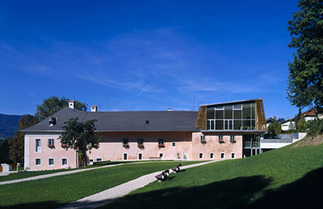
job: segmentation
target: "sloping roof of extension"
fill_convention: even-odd
[[[262,100],[262,98],[258,98],[256,99],[240,100],[236,101],[224,102],[219,103],[205,104],[200,106],[212,106],[223,105],[227,105],[238,104],[245,103],[254,102],[258,100]]]
[[[95,127],[97,131],[108,132],[140,132],[145,131],[149,132],[164,131],[198,131],[200,130],[195,128],[195,123],[197,115],[197,112],[193,111],[136,111],[114,112],[84,112],[66,107],[51,116],[57,118],[56,124],[52,126],[49,126],[49,118],[43,120],[31,127],[25,129],[22,131],[26,133],[63,132],[64,121],[65,122],[72,118],[78,117],[79,121],[84,122],[91,119],[96,119]]]

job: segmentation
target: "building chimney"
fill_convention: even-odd
[[[276,116],[274,116],[274,120],[276,121]]]
[[[69,103],[69,107],[70,109],[74,109],[75,104],[74,100],[70,100]]]
[[[91,106],[91,112],[97,112],[97,106]]]

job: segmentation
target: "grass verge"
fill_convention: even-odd
[[[170,176],[169,180],[161,183],[157,182],[152,183],[145,187],[138,190],[123,198],[119,199],[103,208],[152,208],[156,209],[165,207],[170,208],[282,208],[321,208],[323,204],[323,144],[315,146],[308,146],[295,148],[287,147],[244,159],[224,161],[190,169]]]
[[[43,208],[50,209],[59,207],[68,203],[96,193],[126,182],[146,174],[165,169],[170,168],[177,164],[179,162],[155,162],[153,163],[145,163],[129,164],[113,167],[100,169],[73,174],[37,180],[5,185],[0,186],[0,208]],[[182,164],[187,165],[197,162],[183,162]]]

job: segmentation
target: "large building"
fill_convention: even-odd
[[[220,160],[244,157],[260,153],[260,139],[266,131],[266,122],[262,99],[247,100],[205,105],[200,106],[199,111],[136,111],[114,112],[98,112],[96,106],[91,106],[91,112],[85,112],[74,109],[74,102],[70,101],[69,107],[64,108],[33,126],[22,130],[25,134],[25,158],[24,167],[33,170],[42,170],[79,167],[78,153],[72,149],[67,150],[61,143],[59,138],[63,131],[64,122],[76,117],[82,122],[92,119],[96,119],[95,127],[97,132],[101,133],[102,138],[98,149],[93,149],[88,153],[89,163],[100,161],[115,160],[149,160],[153,159],[170,160]]]

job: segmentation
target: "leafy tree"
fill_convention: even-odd
[[[277,121],[276,121],[272,123],[268,126],[268,134],[270,134],[270,137],[275,138],[277,138],[277,134],[278,136],[281,132],[281,124]]]
[[[307,122],[306,122],[304,114],[302,114],[300,119],[297,124],[297,131],[300,132],[306,132],[307,128]]]
[[[277,121],[281,123],[285,122],[285,119],[283,118],[279,118]]]
[[[39,122],[38,119],[31,115],[27,114],[28,115],[23,115],[23,117],[19,120],[18,127],[18,131],[16,132],[15,133],[12,140],[9,140],[9,158],[15,163],[20,162],[20,163],[24,161],[24,132],[23,134],[20,130],[24,129],[33,125],[34,125]]]
[[[296,127],[294,127],[297,131],[298,129],[298,123],[300,120],[303,114],[302,113],[301,109],[300,107],[298,113],[294,118],[294,120],[293,118]]]
[[[98,120],[89,120],[83,123],[84,122],[78,122],[78,118],[72,118],[63,124],[67,124],[63,127],[64,132],[62,134],[60,138],[62,144],[66,145],[66,149],[72,148],[78,152],[81,159],[83,163],[83,165],[87,165],[87,157],[86,153],[87,151],[92,149],[93,148],[97,149],[99,146],[100,136],[99,134],[95,134],[95,125],[94,123]]]
[[[0,141],[0,163],[10,163],[9,154],[9,141],[13,139],[9,137],[6,137],[6,138]]]
[[[43,105],[37,105],[37,111],[35,115],[39,120],[42,120],[50,116],[54,113],[63,108],[68,106],[69,104],[69,99],[64,97],[63,96],[60,100],[58,97],[54,96],[44,100],[42,104]],[[87,109],[87,104],[79,102],[76,99],[74,108],[78,110],[86,111]]]
[[[323,120],[321,120],[317,118],[316,119],[308,122],[308,132],[307,130],[308,135],[312,137],[313,138],[318,135],[322,135],[323,133]]]
[[[323,37],[323,0],[300,0],[298,6],[300,10],[294,14],[292,20],[288,21],[289,26],[287,28],[291,36],[291,41],[288,47],[296,49],[296,53],[293,54],[294,58],[293,62],[289,62],[289,71],[288,86],[287,90],[288,98],[292,105],[303,108],[313,106],[320,112],[322,112],[323,106]]]

